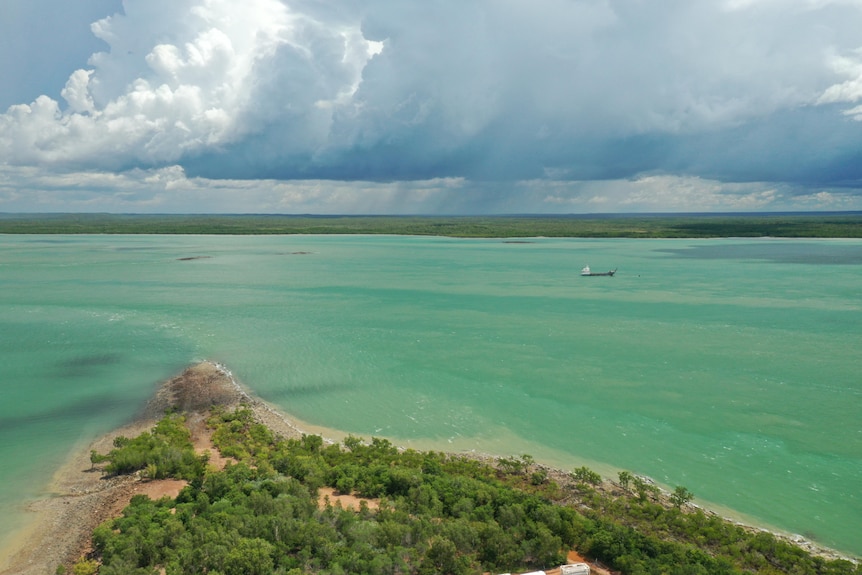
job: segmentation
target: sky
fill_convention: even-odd
[[[821,211],[862,210],[862,0],[345,0],[1,0],[0,11],[0,212],[463,214]]]

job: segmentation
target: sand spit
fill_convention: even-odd
[[[249,395],[223,366],[210,362],[203,362],[187,369],[180,375],[166,382],[148,404],[139,420],[105,435],[74,454],[56,473],[46,491],[51,495],[27,505],[33,516],[28,526],[13,539],[6,549],[0,549],[0,575],[42,575],[53,572],[62,564],[69,567],[89,551],[90,536],[94,528],[105,520],[118,515],[135,494],[146,494],[155,499],[165,495],[176,496],[184,483],[176,481],[147,481],[138,476],[103,477],[100,471],[93,469],[90,459],[90,450],[106,453],[113,448],[113,439],[118,436],[133,437],[151,429],[168,408],[174,407],[186,412],[193,442],[203,450],[211,447],[205,425],[208,408],[217,404],[230,407],[243,403],[251,407],[260,421],[284,437],[300,437],[302,433],[271,407]],[[218,465],[218,455],[213,453],[214,464]]]
[[[225,367],[213,362],[206,361],[191,367],[162,385],[136,422],[107,434],[71,456],[55,475],[47,490],[51,495],[28,505],[34,520],[4,549],[0,549],[0,575],[41,575],[55,572],[60,564],[69,567],[90,551],[90,537],[94,528],[107,519],[117,516],[135,494],[145,494],[155,499],[167,495],[174,498],[185,484],[179,480],[147,481],[139,475],[106,478],[90,463],[90,450],[106,453],[111,450],[116,436],[133,437],[151,429],[168,409],[175,408],[185,413],[194,444],[200,452],[207,451],[211,454],[209,463],[222,468],[225,461],[213,448],[205,423],[210,407],[217,405],[231,407],[244,404],[250,407],[259,421],[270,428],[273,432],[286,438],[299,438],[304,433],[276,409],[246,392]],[[778,537],[797,545],[810,553],[829,559],[853,559],[829,549],[821,547],[798,536],[774,533]],[[570,473],[539,465],[554,480],[563,486],[574,481]],[[493,464],[497,459],[492,454],[461,453]],[[606,480],[600,489],[615,491],[620,487]]]

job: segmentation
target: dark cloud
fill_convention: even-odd
[[[822,107],[810,107],[778,112],[751,121],[739,126],[677,138],[664,143],[664,148],[669,150],[664,169],[670,172],[688,174],[734,182],[791,182],[806,186],[847,187],[862,188],[862,124],[846,117],[834,106]]]
[[[631,178],[644,173],[679,173],[731,182],[770,181],[832,186],[857,185],[862,126],[843,114],[841,105],[815,106],[816,98],[838,78],[826,65],[824,50],[838,41],[853,47],[848,20],[859,19],[859,9],[835,4],[819,11],[738,4],[676,2],[660,8],[633,2],[548,2],[527,6],[515,3],[467,3],[457,7],[423,3],[371,3],[364,13],[362,30],[367,38],[385,43],[385,49],[366,64],[351,106],[335,110],[325,140],[306,150],[291,150],[292,134],[304,132],[280,118],[259,134],[211,155],[205,154],[184,164],[190,173],[210,177],[332,178],[383,181],[453,177],[498,181],[541,178],[550,173],[567,180]],[[823,28],[810,27],[811,17],[822,18]]]
[[[778,206],[773,203],[794,196],[845,204],[862,189],[862,39],[862,5],[842,0],[724,0],[647,3],[635,0],[478,0],[470,2],[251,0],[241,5],[227,0],[125,0],[122,11],[109,16],[112,4],[102,0],[103,17],[92,26],[96,41],[107,47],[82,64],[64,66],[63,89],[15,106],[0,117],[0,153],[10,180],[18,181],[32,167],[44,184],[44,173],[122,172],[138,201],[167,202],[172,189],[198,192],[202,182],[227,181],[221,189],[248,189],[238,180],[358,182],[370,205],[459,206],[475,211],[520,207],[567,209],[590,201],[611,211],[666,206]],[[299,183],[285,195],[303,204],[321,193]],[[438,200],[411,197],[428,182],[461,182],[438,186]],[[333,183],[332,197],[346,210],[361,204]],[[22,201],[19,189],[0,196],[0,207]],[[31,43],[46,51],[52,43],[36,36]],[[655,189],[662,181],[678,196]]]

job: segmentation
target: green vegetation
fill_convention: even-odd
[[[185,418],[178,414],[169,414],[158,423],[151,432],[144,433],[133,439],[120,436],[114,439],[114,449],[104,456],[92,451],[90,458],[93,465],[108,462],[103,471],[112,475],[127,474],[143,470],[148,478],[157,479],[172,477],[191,480],[202,475],[206,464],[206,458],[201,458],[196,455],[190,440],[190,434],[185,425]]]
[[[584,466],[574,470],[572,474],[575,479],[581,484],[596,485],[601,484],[602,480],[601,476],[597,473]]]
[[[250,409],[215,410],[208,423],[214,430],[213,440],[221,452],[238,460],[221,471],[178,464],[176,473],[191,480],[176,499],[153,500],[137,495],[121,517],[102,524],[93,534],[100,575],[122,575],[208,573],[212,575],[325,573],[414,574],[508,572],[552,567],[563,561],[566,550],[573,549],[627,574],[734,574],[739,573],[862,574],[862,568],[847,561],[826,561],[765,533],[755,533],[686,505],[692,493],[678,487],[672,504],[660,504],[657,490],[644,489],[644,497],[631,497],[625,489],[599,491],[595,473],[585,467],[574,470],[566,482],[556,483],[527,456],[501,459],[494,465],[459,456],[397,449],[386,440],[374,438],[369,444],[350,436],[341,445],[326,445],[318,435],[284,441],[255,420]],[[178,416],[168,416],[151,434],[125,441],[104,459],[115,470],[119,460],[133,459],[138,470],[152,463],[164,470],[165,446],[151,448],[155,437],[182,441]],[[318,505],[318,489],[324,485],[380,502],[377,510],[363,502],[359,511],[345,510],[338,504]],[[645,481],[624,471],[629,488]],[[82,573],[93,565],[81,560]]]
[[[674,491],[670,496],[670,500],[672,504],[679,508],[692,500],[694,496],[688,489],[683,486],[677,486]]]
[[[521,216],[303,216],[281,215],[133,215],[111,214],[0,214],[0,233],[11,234],[285,234],[380,234],[510,238],[541,237],[653,238],[764,237],[862,237],[862,213],[838,213],[832,214],[695,215],[601,215]]]

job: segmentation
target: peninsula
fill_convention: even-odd
[[[381,565],[401,560],[405,572],[473,573],[496,569],[549,568],[565,560],[589,561],[598,574],[686,562],[711,572],[734,573],[761,571],[860,575],[859,563],[807,542],[732,523],[689,503],[688,490],[666,494],[644,479],[622,471],[618,482],[602,478],[585,467],[569,472],[543,467],[528,456],[506,457],[418,452],[394,448],[387,440],[347,438],[343,446],[301,432],[286,416],[244,390],[223,366],[203,361],[166,382],[148,404],[140,420],[97,440],[88,450],[75,454],[54,478],[51,497],[33,504],[34,521],[2,555],[1,575],[27,575],[94,571],[120,542],[107,543],[112,533],[121,539],[124,523],[96,529],[113,518],[141,513],[167,519],[179,542],[183,521],[205,522],[208,510],[218,502],[221,510],[241,521],[242,511],[231,511],[240,499],[254,507],[253,517],[270,517],[276,507],[273,492],[293,502],[284,509],[296,509],[310,492],[317,501],[300,514],[318,528],[329,530],[330,551],[295,546],[289,561],[277,549],[289,549],[283,530],[266,528],[255,538],[243,527],[237,545],[249,553],[224,560],[227,572],[258,572],[239,567],[247,554],[274,573],[338,572],[346,558],[335,547],[363,543],[351,551],[356,562],[362,554]],[[174,477],[160,478],[153,468],[128,474],[105,474],[96,462],[113,448],[159,425],[165,413],[180,414],[193,452],[207,462],[205,474],[191,480]],[[304,529],[299,518],[289,522],[298,533]],[[115,555],[109,573],[118,572]],[[173,568],[180,569],[182,559],[174,558]]]

